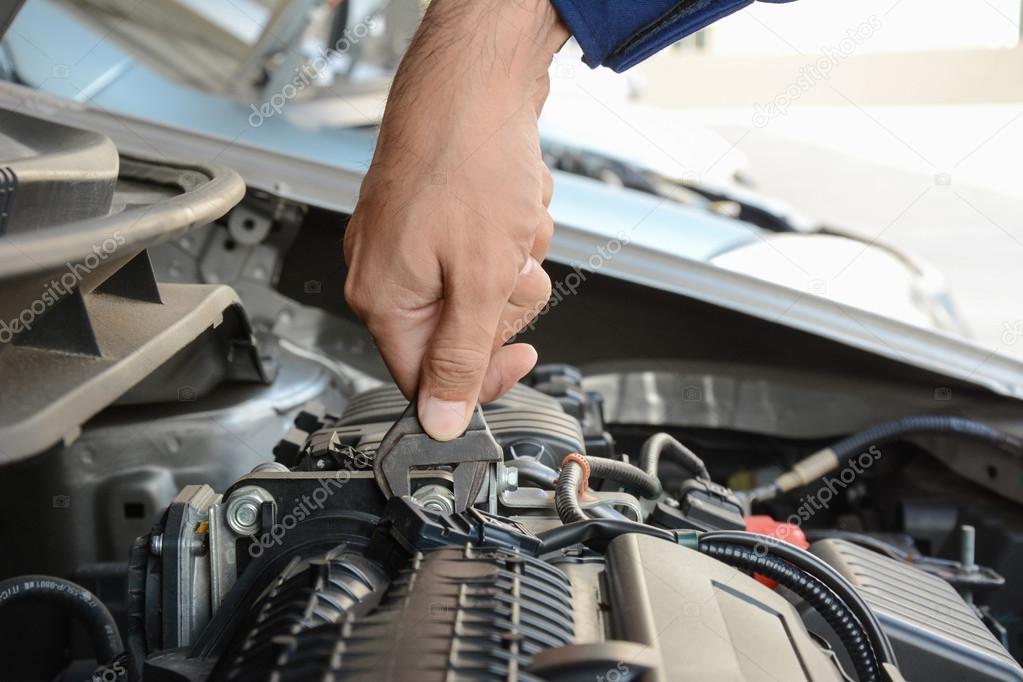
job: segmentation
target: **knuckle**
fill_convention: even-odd
[[[342,249],[346,263],[350,266],[353,261],[354,255],[359,239],[359,221],[357,217],[353,217],[349,222],[345,229],[342,240]]]
[[[346,281],[344,287],[344,296],[349,306],[359,317],[364,319],[370,315],[372,311],[372,298],[356,277],[349,277]]]
[[[541,302],[545,303],[550,299],[552,292],[552,281],[548,273],[541,268],[539,272],[543,273],[540,275],[542,284],[541,294],[537,302]]]
[[[549,213],[545,212],[541,218],[537,230],[537,236],[549,239],[553,233],[555,228],[553,217]]]
[[[503,301],[507,299],[515,287],[517,280],[518,263],[525,262],[525,258],[509,258],[506,254],[500,262],[487,265],[481,265],[471,280],[466,283],[475,293],[479,301]]]
[[[460,388],[478,382],[486,370],[490,358],[481,350],[459,346],[441,345],[436,345],[428,351],[424,364],[428,374],[433,379],[435,388]]]
[[[506,218],[504,224],[504,231],[515,244],[530,243],[543,217],[547,212],[542,204],[538,203],[534,206],[523,207],[512,216]]]

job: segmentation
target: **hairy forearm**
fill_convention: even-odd
[[[399,147],[414,157],[419,148],[432,148],[432,142],[423,138],[430,135],[449,136],[460,131],[471,135],[479,125],[492,125],[521,106],[530,104],[538,109],[547,90],[543,83],[552,57],[568,38],[569,33],[548,0],[433,0],[415,37],[395,77],[381,131],[381,151]],[[437,129],[424,131],[423,124],[431,124]]]
[[[548,0],[433,0],[410,50],[407,61],[428,66],[457,68],[465,76],[503,84],[513,84],[533,81],[545,71],[553,55],[567,39],[568,33]]]
[[[353,310],[365,320],[392,375],[407,397],[418,396],[420,421],[433,438],[452,439],[464,430],[476,400],[492,401],[523,377],[536,362],[536,351],[527,345],[505,343],[536,315],[550,296],[550,279],[541,266],[554,229],[548,212],[554,183],[542,161],[537,116],[549,89],[548,66],[569,34],[547,0],[434,0],[396,75],[381,128],[375,157],[362,186],[359,201],[345,234],[345,250],[349,265],[345,294]]]

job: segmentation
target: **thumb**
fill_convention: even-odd
[[[496,295],[479,296],[480,292],[456,288],[444,301],[440,319],[424,353],[421,365],[418,398],[418,415],[424,430],[434,439],[444,441],[454,439],[464,432],[477,402],[490,361],[494,334],[507,292],[491,292]]]

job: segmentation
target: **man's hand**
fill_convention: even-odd
[[[551,282],[542,267],[554,225],[547,211],[553,190],[551,177],[541,159],[537,119],[549,88],[547,70],[553,55],[569,35],[547,0],[434,0],[394,80],[374,159],[343,242],[349,271],[344,292],[351,307],[364,319],[399,387],[408,398],[418,395],[420,421],[431,436],[444,441],[462,434],[477,400],[490,401],[501,395],[534,367],[537,352],[526,344],[503,345],[538,313],[550,295]]]

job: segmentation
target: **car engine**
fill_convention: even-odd
[[[178,494],[153,532],[138,539],[130,554],[128,651],[142,678],[185,680],[318,679],[490,679],[497,680],[658,679],[843,680],[852,672],[861,680],[901,679],[895,656],[918,680],[957,669],[956,679],[1013,679],[1020,669],[956,592],[940,578],[840,538],[820,540],[805,553],[772,537],[747,533],[742,500],[708,478],[704,464],[672,436],[657,433],[647,441],[640,463],[623,460],[601,418],[601,396],[584,391],[573,367],[538,368],[530,380],[482,409],[483,427],[500,447],[501,459],[487,462],[484,484],[470,507],[456,512],[454,465],[412,469],[409,495],[386,499],[374,479],[375,457],[408,404],[394,386],[377,387],[357,395],[339,415],[327,414],[319,404],[307,405],[267,461],[219,494],[207,485],[188,486]],[[683,471],[683,482],[664,489],[655,474],[661,456]],[[578,490],[578,472],[589,474],[575,504],[562,505],[566,478]],[[942,614],[937,625],[924,614]]]
[[[959,447],[971,448],[990,479],[1023,456],[1020,438],[966,413],[987,406],[979,398],[956,413],[917,414],[905,406],[889,419],[798,437],[740,428],[739,419],[686,427],[641,409],[661,399],[653,370],[542,364],[498,401],[480,406],[463,436],[443,445],[424,435],[409,401],[373,367],[372,353],[328,346],[324,339],[353,339],[355,324],[299,305],[285,281],[304,277],[317,243],[316,211],[250,191],[227,169],[120,156],[106,137],[51,120],[0,109],[10,195],[0,253],[4,344],[0,347],[0,538],[0,679],[205,681],[408,680],[514,680],[533,681],[786,680],[1023,680],[1023,670],[1010,653],[1021,639],[1018,560],[1023,554],[1019,501],[983,487],[951,465]],[[811,422],[813,387],[780,388],[791,373],[755,369],[762,377],[757,412]],[[710,378],[675,392],[688,414],[713,408],[714,382]],[[33,299],[50,281],[68,290],[36,307]],[[850,390],[841,405],[866,404]]]

